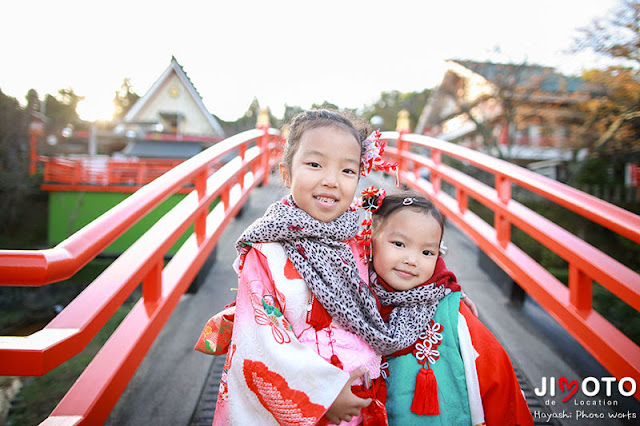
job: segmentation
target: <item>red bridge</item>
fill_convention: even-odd
[[[40,377],[81,352],[141,282],[143,295],[44,424],[84,424],[119,423],[118,418],[109,418],[117,403],[133,397],[126,387],[159,393],[152,380],[137,387],[129,383],[145,357],[167,323],[183,321],[184,310],[175,309],[214,248],[224,243],[223,234],[259,185],[258,214],[283,191],[268,183],[272,169],[279,159],[283,142],[278,131],[265,126],[229,137],[185,162],[87,164],[68,160],[50,161],[45,167],[46,185],[66,185],[80,189],[135,191],[130,197],[52,249],[42,250],[0,250],[0,286],[46,286],[73,276],[127,230],[173,193],[184,192],[189,194],[156,223],[41,330],[25,337],[0,336],[0,375]],[[512,341],[510,336],[525,333],[502,315],[527,316],[514,308],[500,307],[498,297],[473,285],[479,272],[461,275],[456,271],[469,267],[463,245],[473,241],[472,250],[487,257],[498,266],[548,315],[601,365],[603,371],[623,384],[621,392],[634,392],[635,399],[640,399],[635,387],[640,381],[640,348],[592,307],[594,281],[636,311],[640,310],[640,275],[602,251],[523,205],[511,195],[524,189],[614,232],[636,244],[640,243],[640,217],[613,205],[525,169],[463,147],[401,130],[381,134],[388,142],[387,154],[399,164],[400,183],[429,195],[452,224],[453,244],[450,264],[468,293],[476,300],[487,324],[505,344],[525,381],[538,387],[542,376],[530,377],[534,362],[520,358],[535,352],[532,343]],[[568,262],[568,287],[512,242],[511,227],[516,227]],[[225,296],[203,300],[207,292],[199,292],[183,303],[200,306],[198,325],[191,325],[185,341],[194,344],[206,319],[234,297],[227,289],[235,284],[212,272],[206,284],[226,290]],[[194,358],[200,367],[191,385],[197,397],[192,401],[178,400],[191,417],[206,381],[213,360],[198,353],[187,353],[185,348],[173,368]],[[192,224],[194,232],[165,266],[166,252]],[[470,200],[481,205],[494,218],[490,224],[469,209]],[[494,183],[491,187],[462,170],[482,171]],[[220,158],[237,150],[238,156],[223,165]],[[457,169],[442,160],[447,157],[465,165]],[[235,230],[225,238],[231,243],[241,231]],[[177,346],[178,335],[165,339]],[[138,410],[163,410],[162,405]],[[525,323],[522,330],[534,327]]]

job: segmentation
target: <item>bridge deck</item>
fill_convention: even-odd
[[[243,215],[231,223],[218,244],[217,259],[204,284],[195,295],[188,294],[184,296],[138,370],[107,421],[108,425],[168,424],[175,425],[211,425],[223,358],[206,356],[193,350],[196,339],[208,318],[233,299],[234,295],[229,289],[236,286],[236,277],[231,267],[235,255],[234,242],[244,228],[263,213],[268,204],[280,198],[286,192],[278,182],[255,190]],[[561,402],[562,396],[538,398],[532,390],[540,385],[543,377],[563,377],[580,382],[584,377],[605,377],[610,375],[590,355],[531,299],[527,297],[521,306],[512,304],[507,296],[510,279],[480,252],[475,244],[453,226],[448,226],[445,236],[449,251],[446,259],[448,267],[455,273],[463,287],[479,307],[481,319],[506,348],[510,355],[537,424],[587,425],[592,424],[631,424],[637,421],[623,422],[610,419],[576,419],[576,411],[580,410],[597,415],[628,411],[640,413],[640,405],[634,398],[612,397],[606,400],[617,399],[618,405],[611,408],[605,405],[576,406],[577,397],[565,403]],[[571,414],[573,418],[547,421],[550,414],[557,416]],[[555,405],[544,405],[547,399],[555,401]],[[594,396],[591,400],[603,400]]]

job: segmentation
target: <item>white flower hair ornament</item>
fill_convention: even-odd
[[[372,170],[389,172],[394,171],[396,172],[396,186],[398,186],[398,172],[397,163],[390,163],[384,160],[383,156],[384,154],[385,142],[380,139],[381,133],[379,128],[371,134],[362,142],[363,150],[361,158],[361,176],[366,177]]]

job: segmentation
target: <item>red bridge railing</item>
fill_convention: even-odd
[[[512,199],[512,186],[519,186],[617,233],[636,243],[640,243],[640,216],[634,214],[563,184],[512,164],[464,147],[425,136],[400,132],[383,132],[381,137],[395,144],[387,149],[388,153],[398,161],[400,182],[430,196],[445,215],[477,243],[480,249],[485,253],[577,339],[616,378],[631,377],[640,384],[640,347],[592,308],[592,290],[594,280],[637,311],[640,310],[640,275],[568,231]],[[511,226],[517,227],[568,262],[569,268],[569,283],[568,288],[511,241]],[[495,186],[491,187],[442,162],[444,156],[462,161],[494,176]],[[468,209],[470,197],[494,212],[493,226]],[[445,181],[455,189],[455,196],[450,195],[441,187]],[[429,181],[421,178],[421,171],[424,167],[430,171]],[[428,156],[416,154],[426,151]]]
[[[39,157],[38,162],[42,164],[43,174],[43,190],[104,191],[133,192],[164,174],[185,160],[167,159],[120,159],[93,157]]]
[[[36,251],[0,251],[0,285],[43,286],[72,276],[131,226],[170,195],[191,184],[195,187],[188,196],[158,222],[124,253],[42,330],[26,337],[0,337],[0,375],[42,375],[79,353],[142,281],[142,297],[46,421],[50,424],[100,423],[105,420],[183,293],[213,249],[223,230],[256,185],[267,180],[274,158],[276,130],[262,127],[229,138],[179,165],[134,193],[120,204],[54,248]],[[398,161],[401,182],[430,196],[447,217],[474,240],[480,248],[553,316],[618,379],[628,376],[640,382],[640,348],[592,308],[592,285],[595,280],[636,310],[640,310],[640,276],[611,257],[511,198],[512,186],[522,187],[614,231],[640,244],[640,217],[562,184],[511,164],[456,145],[423,136],[398,132],[383,132],[383,138],[395,142],[386,151]],[[511,241],[511,226],[516,226],[567,261],[569,265],[569,288],[564,285]],[[463,161],[494,176],[495,186],[491,187],[442,162],[443,155]],[[195,231],[165,267],[163,260],[164,254],[192,223]],[[489,224],[468,209],[470,197],[494,212],[494,224]],[[237,148],[240,156],[211,175],[211,168],[221,157]],[[443,181],[455,188],[455,197],[442,188]],[[430,171],[429,180],[423,179],[420,174],[424,167]],[[218,198],[222,201],[209,214],[209,206]],[[420,151],[430,152],[428,156],[416,154]]]
[[[52,249],[42,250],[0,250],[0,285],[43,286],[72,276],[139,220],[168,197],[190,183],[195,188],[118,258],[42,330],[25,337],[0,336],[0,375],[32,376],[43,375],[80,352],[106,323],[141,282],[142,297],[81,375],[44,424],[103,424],[151,345],[178,302],[215,246],[222,232],[244,203],[255,186],[266,182],[277,156],[279,132],[266,126],[228,138],[177,166],[134,193],[128,198]],[[164,254],[193,223],[194,232],[165,266]],[[238,149],[238,156],[211,174],[211,168],[224,155]],[[219,198],[220,202],[210,211],[211,204]]]

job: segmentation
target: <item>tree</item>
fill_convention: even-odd
[[[226,135],[233,135],[248,130],[256,128],[256,122],[261,110],[261,107],[258,99],[254,98],[244,115],[234,122],[229,122],[222,120],[217,117],[216,118],[220,123]],[[272,127],[278,127],[278,120],[269,111],[269,118]]]
[[[285,109],[283,119],[283,123],[290,123],[293,119],[294,117],[303,112],[304,112],[304,109],[299,106],[290,106],[285,104]]]
[[[403,93],[396,90],[381,93],[379,99],[372,105],[365,106],[362,115],[367,120],[371,120],[372,117],[377,116],[381,117],[383,121],[383,130],[395,130],[398,113],[405,108],[409,113],[410,122],[414,125],[417,123],[423,108],[426,103],[428,98],[431,93],[431,89],[426,89],[420,92],[415,92]]]
[[[466,143],[473,148],[479,148],[502,159],[510,160],[517,159],[514,149],[516,145],[551,146],[558,148],[568,148],[565,138],[559,136],[581,119],[582,113],[576,109],[576,104],[591,98],[591,87],[579,79],[558,74],[553,68],[529,64],[525,61],[519,64],[464,61],[449,61],[449,68],[441,83],[434,91],[420,121],[427,127],[434,127],[439,132],[451,134],[454,139]]]
[[[640,157],[640,144],[636,141],[640,140],[640,0],[623,0],[614,10],[611,19],[596,19],[587,27],[579,30],[580,36],[575,39],[572,51],[590,50],[617,62],[619,65],[613,65],[603,70],[586,70],[582,78],[606,88],[604,96],[592,100],[581,107],[587,118],[579,128],[577,133],[586,147],[590,149],[590,161],[602,156],[610,157],[612,161],[619,157],[623,161],[638,161]],[[587,161],[577,165],[572,176],[572,182],[580,178],[587,166]]]
[[[131,107],[137,102],[140,97],[137,93],[133,92],[132,89],[130,78],[125,78],[119,90],[115,94],[113,102],[115,108],[114,115],[114,119],[118,120],[124,117]]]
[[[578,29],[579,36],[574,39],[574,45],[570,50],[575,53],[585,50],[590,50],[601,55],[622,61],[628,65],[637,68],[640,63],[640,0],[621,0],[619,5],[613,11],[612,18],[595,18],[589,26]]]
[[[38,93],[35,89],[30,89],[25,97],[27,101],[27,111],[40,111],[41,109],[41,104]]]
[[[35,222],[47,222],[42,220],[41,207],[33,208],[32,199],[38,194],[38,187],[37,182],[29,177],[29,111],[22,108],[16,99],[5,95],[0,89],[0,233],[2,246],[6,248],[10,244],[19,244],[24,241],[11,242],[15,233],[29,234],[36,228],[40,229]],[[36,91],[30,90],[29,93],[33,106],[36,102],[33,96]],[[41,218],[36,218],[36,213]]]
[[[50,119],[47,125],[46,132],[50,134],[57,134],[65,127],[78,121],[79,117],[76,110],[78,103],[84,99],[84,97],[77,95],[71,87],[66,89],[59,89],[57,98],[49,94],[45,97],[45,115]]]
[[[314,109],[323,109],[334,110],[338,110],[340,109],[337,105],[332,103],[325,100],[320,104],[313,103],[311,108]]]

